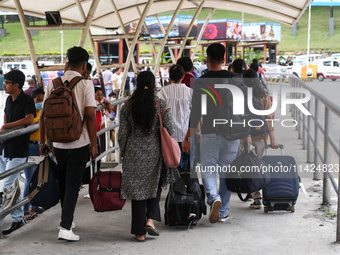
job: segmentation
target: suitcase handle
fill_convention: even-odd
[[[269,145],[265,145],[265,154],[267,157],[268,153],[268,148],[271,148],[271,144],[267,144]],[[279,143],[279,147],[281,150],[281,155],[284,155],[284,145],[280,144]]]

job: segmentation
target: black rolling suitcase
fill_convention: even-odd
[[[271,181],[263,190],[263,198],[264,212],[268,214],[268,211],[280,210],[284,210],[294,212],[294,206],[298,197],[299,193],[299,179],[297,171],[295,159],[291,156],[283,156],[284,145],[279,145],[281,150],[281,155],[268,156],[268,149],[271,145],[266,145],[266,155],[262,159],[268,164],[268,168],[271,172]]]

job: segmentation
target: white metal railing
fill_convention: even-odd
[[[315,171],[313,174],[313,178],[318,181],[323,176],[323,205],[330,205],[332,192],[330,187],[333,187],[337,195],[337,220],[336,241],[340,241],[340,211],[339,188],[338,180],[334,175],[334,166],[339,165],[340,148],[334,137],[334,133],[332,128],[335,123],[335,117],[340,118],[340,107],[329,101],[328,99],[299,79],[291,75],[290,78],[290,85],[294,88],[303,88],[308,90],[312,96],[308,103],[303,104],[305,107],[312,115],[307,116],[303,114],[299,108],[295,105],[291,107],[291,111],[293,118],[297,121],[298,125],[296,127],[298,134],[298,138],[303,140],[303,149],[307,149],[307,163],[313,163],[315,167]],[[296,99],[303,98],[303,93],[292,93],[292,97]],[[337,158],[336,163],[332,163],[332,158],[335,154]],[[322,108],[324,108],[324,115],[322,115]],[[323,146],[321,143],[323,136]],[[317,170],[320,165],[321,167]]]
[[[39,123],[33,123],[35,124],[25,127],[19,127],[12,129],[10,129],[0,132],[0,141],[2,141],[15,137],[25,134],[34,132],[39,129]],[[109,132],[114,129],[119,127],[120,119],[120,111],[123,103],[127,101],[130,98],[128,97],[116,100],[110,103],[113,106],[117,106],[116,117],[116,124],[106,128],[97,132],[97,136]],[[0,174],[0,180],[17,173],[29,167],[39,164],[39,162],[27,162],[23,164],[8,170]],[[0,219],[4,217],[22,206],[29,202],[27,197],[25,197],[13,206],[7,209],[0,213]],[[97,171],[97,162],[110,153],[116,152],[114,153],[120,156],[120,149],[119,144],[115,146],[110,148],[99,155],[95,160],[95,171]],[[100,106],[95,110],[98,111],[104,109],[104,106]],[[86,167],[91,166],[91,161],[88,161]],[[118,157],[118,163],[120,163],[120,157]]]

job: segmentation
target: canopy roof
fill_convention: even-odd
[[[292,26],[301,16],[312,0],[204,0],[203,9],[212,9],[236,11],[254,14],[278,21]],[[26,0],[20,2],[25,14],[40,17],[45,17],[45,11],[59,11],[64,22],[80,23],[84,22],[77,5],[77,0],[73,1],[67,0],[58,0],[54,1],[48,0]],[[95,12],[91,26],[99,28],[120,27],[120,22],[111,0],[100,0],[99,4]],[[114,2],[120,14],[124,24],[128,24],[139,19],[140,15],[138,8],[142,13],[148,0],[114,0]],[[181,0],[154,0],[152,5],[149,10],[147,16],[153,16],[157,14],[168,13],[174,12]],[[183,10],[196,10],[201,2],[200,0],[185,0],[180,9]],[[16,11],[15,0],[0,0],[0,9],[7,11]],[[92,0],[79,0],[84,10],[86,15],[91,7]]]

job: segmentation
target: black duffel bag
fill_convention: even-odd
[[[226,181],[228,190],[232,192],[236,192],[241,200],[245,202],[250,198],[252,192],[258,191],[262,189],[267,186],[270,182],[270,174],[267,170],[267,163],[261,159],[251,151],[249,152],[245,149],[240,156],[235,159],[231,164],[227,176]],[[244,199],[240,193],[247,193],[247,195]]]
[[[54,206],[58,203],[60,198],[60,194],[58,178],[58,170],[57,165],[50,157],[46,155],[45,159],[38,165],[33,174],[30,181],[29,188],[29,195],[28,197],[31,205],[35,206],[50,207]]]

